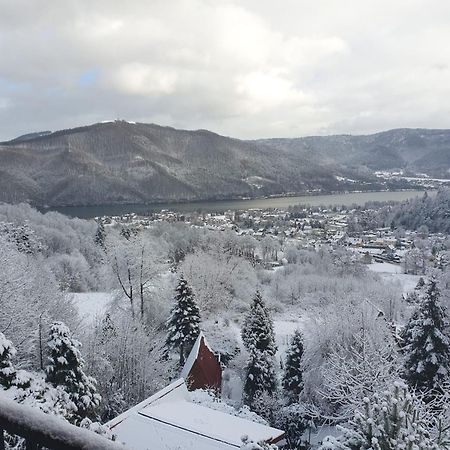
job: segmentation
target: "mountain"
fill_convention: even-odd
[[[32,134],[0,144],[0,201],[13,202],[27,201],[38,206],[89,205],[231,198],[306,192],[316,190],[326,191],[383,189],[387,186],[375,176],[373,171],[398,168],[414,172],[428,172],[443,175],[450,166],[450,130],[395,130],[368,136],[337,136],[245,141],[222,136],[205,130],[187,131],[149,124],[115,121],[49,133],[45,132]]]
[[[426,173],[431,176],[449,178],[450,170],[450,130],[408,129],[397,129],[370,135],[362,136],[341,135],[333,136],[297,138],[293,139],[269,139],[256,141],[262,144],[296,155],[301,155],[314,163],[326,162],[332,165],[349,167],[366,167],[372,171],[379,171],[400,169],[411,174]]]

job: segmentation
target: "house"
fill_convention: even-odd
[[[281,430],[256,423],[235,416],[194,403],[190,399],[190,394],[183,379],[179,379],[165,388],[119,416],[107,424],[113,433],[117,436],[117,440],[124,443],[129,450],[228,450],[239,449],[242,443],[240,438],[245,435],[255,442],[263,441],[273,443],[281,442],[285,433]]]
[[[222,370],[219,358],[213,351],[207,342],[205,337],[201,331],[188,357],[181,373],[181,377],[185,379],[188,390],[203,389],[212,389],[217,393],[221,393],[222,375]]]

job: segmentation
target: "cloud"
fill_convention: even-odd
[[[444,0],[437,0],[431,9],[425,0],[369,0],[365,2],[350,0],[344,4],[331,0],[284,0],[276,3],[271,0],[170,0],[136,0],[130,3],[113,0],[36,0],[32,2],[0,0],[0,100],[0,119],[2,124],[0,140],[34,130],[70,127],[115,117],[187,128],[208,128],[227,135],[246,138],[332,133],[358,133],[403,126],[446,127],[450,101],[450,90],[447,80],[450,48],[442,44],[449,41],[450,4]]]

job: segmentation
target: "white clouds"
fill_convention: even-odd
[[[400,0],[394,3],[387,0],[347,1],[345,6],[333,0],[308,1],[304,0],[238,0],[162,0],[123,2],[116,0],[38,0],[30,2],[0,0],[0,55],[0,98],[11,98],[10,107],[1,109],[3,138],[34,129],[58,128],[113,116],[146,121],[164,120],[164,124],[190,128],[208,128],[236,137],[288,136],[329,132],[364,132],[400,126],[446,126],[450,93],[447,82],[450,48],[444,45],[450,38],[450,8],[445,0],[435,0],[431,9],[425,0]],[[92,71],[99,72],[94,83],[77,83],[81,76]],[[27,86],[27,91],[10,87],[19,82]]]
[[[237,77],[236,82],[236,91],[243,105],[248,113],[253,114],[260,112],[262,110],[267,110],[281,106],[287,109],[296,104],[309,103],[312,101],[312,97],[295,88],[292,81],[273,70],[261,71],[251,72]]]
[[[177,79],[177,73],[175,70],[153,66],[136,62],[123,65],[116,70],[111,76],[111,80],[113,85],[123,92],[135,95],[157,95],[170,94],[175,91]]]

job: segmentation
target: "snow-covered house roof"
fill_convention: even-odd
[[[253,441],[261,441],[276,442],[283,438],[283,431],[208,408],[190,401],[189,393],[183,379],[180,379],[111,421],[107,424],[119,441],[123,442],[130,450],[227,450],[241,448],[241,436],[248,435]]]
[[[219,359],[211,348],[202,332],[201,331],[186,361],[181,373],[181,377],[185,379],[187,385],[189,390],[202,389],[213,389],[219,393],[221,389],[222,377],[222,370]]]

